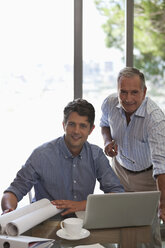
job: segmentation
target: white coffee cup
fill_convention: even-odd
[[[62,221],[61,222],[60,224],[63,231],[67,234],[71,236],[76,236],[80,235],[80,234],[82,230],[83,224],[83,220],[79,218],[68,218]]]

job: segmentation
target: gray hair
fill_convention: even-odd
[[[124,68],[120,71],[118,75],[118,76],[117,80],[118,84],[121,77],[125,77],[130,78],[130,77],[139,76],[139,77],[141,81],[141,85],[142,89],[146,88],[145,79],[144,74],[137,69],[137,68],[130,67],[126,67]]]

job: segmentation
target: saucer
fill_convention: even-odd
[[[56,233],[56,235],[60,237],[61,238],[69,240],[76,240],[83,239],[89,236],[90,234],[90,232],[86,229],[82,229],[81,233],[80,234],[75,236],[71,236],[64,231],[63,229],[59,229]]]

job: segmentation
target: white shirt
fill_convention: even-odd
[[[132,116],[128,126],[127,123],[124,111],[119,103],[118,99],[117,94],[112,94],[105,99],[102,105],[102,115],[100,123],[101,127],[105,126],[110,127],[112,137],[115,141],[118,146],[118,154],[116,158],[121,165],[126,168],[133,171],[140,171],[145,169],[153,165],[153,174],[154,176],[165,173],[165,116],[161,109],[153,102],[150,98],[146,97],[140,106]]]

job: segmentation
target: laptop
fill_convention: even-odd
[[[122,193],[102,194],[90,194],[87,199],[86,211],[82,211],[76,212],[77,217],[81,218],[85,221],[83,227],[87,229],[91,229],[114,228],[119,227],[140,226],[151,225],[157,210],[160,196],[160,191],[146,191],[144,192],[126,192]]]

